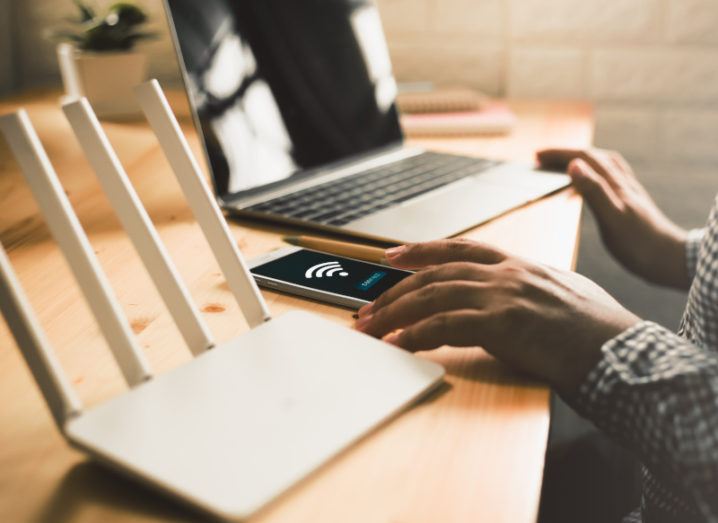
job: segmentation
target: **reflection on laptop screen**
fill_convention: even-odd
[[[312,168],[397,142],[402,138],[394,103],[396,86],[378,13],[373,3],[365,0],[167,0],[186,73],[185,79],[191,102],[198,118],[216,187],[220,195],[235,193],[286,179],[301,170]]]

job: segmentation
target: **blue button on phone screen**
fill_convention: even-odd
[[[361,282],[357,287],[360,291],[367,291],[373,287],[388,274],[386,271],[376,271],[370,275],[367,279]]]

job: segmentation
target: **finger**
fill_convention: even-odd
[[[449,281],[433,283],[401,296],[389,305],[382,308],[373,314],[361,318],[357,323],[356,328],[367,334],[380,338],[391,332],[414,324],[438,313],[464,309],[479,309],[484,306],[487,298],[487,284],[481,282],[463,281]]]
[[[482,311],[468,310],[458,310],[436,314],[413,325],[398,333],[392,334],[385,338],[386,341],[411,352],[434,349],[446,345],[458,347],[482,346],[482,333],[488,320],[488,314]]]
[[[621,171],[627,175],[634,176],[635,174],[632,168],[623,156],[619,152],[611,151],[607,153],[615,166]]]
[[[401,281],[386,291],[373,302],[363,307],[359,312],[360,318],[373,314],[392,303],[401,297],[423,287],[442,281],[481,281],[490,278],[488,266],[467,262],[455,262],[417,273]]]
[[[557,170],[563,170],[575,160],[580,159],[587,163],[597,174],[606,179],[615,190],[621,190],[621,176],[628,167],[629,172],[631,168],[623,165],[618,166],[613,159],[614,155],[621,156],[611,151],[605,151],[597,149],[586,150],[574,149],[548,149],[537,153],[537,157],[541,166],[545,168]]]
[[[385,254],[387,260],[392,266],[415,269],[457,261],[466,261],[487,264],[493,264],[501,262],[506,258],[505,254],[498,250],[485,244],[465,239],[446,239],[422,243],[411,244],[387,250]]]
[[[546,169],[565,171],[571,161],[579,157],[582,151],[579,149],[571,149],[551,148],[536,152],[537,160],[540,166]]]
[[[402,296],[435,283],[449,281],[484,281],[490,278],[489,268],[484,265],[467,262],[454,262],[419,272],[405,279],[386,291],[374,301],[371,313],[375,313],[394,302]]]
[[[642,193],[647,194],[644,188],[637,178],[633,169],[621,154],[616,152],[611,152],[610,155],[611,160],[616,167],[623,173],[624,182],[635,191]]]
[[[585,161],[594,171],[608,182],[615,192],[623,191],[625,182],[626,175],[623,168],[617,166],[613,159],[611,151],[592,150],[582,152],[579,158]]]
[[[606,180],[597,173],[583,160],[578,159],[571,162],[569,166],[569,174],[572,178],[574,185],[586,200],[589,206],[592,210],[599,220],[607,218],[623,207],[621,203]]]

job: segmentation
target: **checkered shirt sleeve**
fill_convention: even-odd
[[[689,231],[686,243],[686,258],[687,272],[691,281],[695,276],[699,256],[700,246],[707,230],[702,228],[700,229],[696,229]]]
[[[693,281],[679,334],[648,321],[641,322],[604,344],[600,361],[591,371],[575,396],[564,398],[606,433],[633,452],[643,463],[643,483],[641,507],[626,517],[626,523],[718,521],[718,210],[713,207],[707,228],[691,231],[686,242],[686,270]]]
[[[644,498],[644,513],[660,511],[689,518],[680,521],[691,521],[701,514],[712,521],[718,521],[718,355],[699,348],[669,330],[651,322],[641,322],[605,344],[602,349],[603,357],[584,382],[573,404],[583,414],[608,434],[633,451],[656,480],[658,489],[666,491],[649,502]]]

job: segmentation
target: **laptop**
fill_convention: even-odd
[[[416,242],[452,236],[570,184],[566,175],[533,171],[532,166],[434,152],[404,145],[395,100],[397,89],[378,10],[371,0],[164,0],[191,107],[220,205],[231,215],[257,218],[390,242]]]

